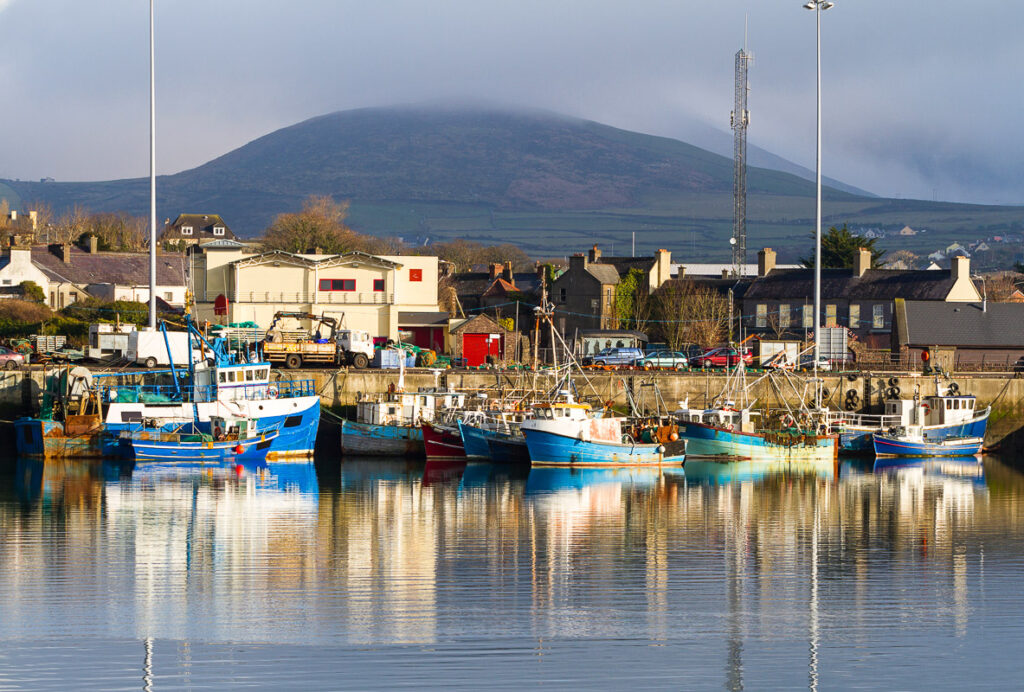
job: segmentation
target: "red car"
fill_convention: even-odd
[[[741,358],[746,365],[751,365],[753,362],[752,350],[748,349],[739,350],[735,348],[723,347],[719,347],[708,351],[701,355],[691,360],[691,367],[700,368],[708,368],[712,367],[721,368],[735,366]]]

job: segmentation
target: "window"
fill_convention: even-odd
[[[876,329],[881,329],[885,327],[884,306],[881,304],[876,304],[872,306],[872,327]]]
[[[812,307],[808,305],[804,305],[802,310],[803,316],[803,328],[813,328],[813,311]]]
[[[385,289],[385,279],[373,279],[373,291],[378,292],[383,292]]]
[[[12,285],[12,280],[10,279],[4,279],[3,281],[3,285],[7,286]]]
[[[779,304],[779,327],[782,329],[788,329],[790,326],[790,306],[787,304]]]
[[[567,289],[561,287],[560,292],[560,302],[564,304],[567,300]]]
[[[825,327],[833,327],[837,326],[837,308],[836,304],[826,304]]]
[[[355,279],[320,279],[319,284],[319,291],[355,291]]]
[[[613,303],[613,289],[609,288],[606,293],[606,307],[610,309]]]
[[[225,227],[221,226],[213,226],[213,236],[224,236],[225,232]]]
[[[219,378],[219,382],[221,383],[225,383],[226,381],[226,372],[222,371],[218,372]]]
[[[180,230],[181,235],[186,236],[191,236],[193,233],[193,227],[189,226],[182,226]]]
[[[849,309],[849,328],[854,329],[859,328],[860,318],[860,306],[857,304],[850,304]]]
[[[173,299],[173,293],[171,292],[165,292],[164,295],[164,300],[170,303]]]
[[[249,382],[253,381],[254,377],[254,373],[252,369],[246,369],[245,374],[246,381]]]
[[[597,299],[591,299],[591,308],[595,310],[599,309],[599,300]]]
[[[765,328],[767,325],[767,304],[757,304],[756,309],[756,328]]]
[[[422,269],[409,269],[409,282],[422,282]]]

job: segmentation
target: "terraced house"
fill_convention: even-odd
[[[861,248],[852,268],[823,268],[821,281],[822,323],[828,327],[845,326],[869,348],[886,349],[890,347],[895,299],[954,303],[981,302],[981,296],[970,275],[970,259],[962,256],[952,258],[950,270],[906,270],[871,268],[871,252]],[[814,273],[813,268],[781,269],[775,268],[775,252],[766,247],[758,253],[758,276],[750,284],[742,297],[742,313],[746,332],[779,336],[787,334],[800,335],[813,329]]]

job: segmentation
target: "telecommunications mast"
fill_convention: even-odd
[[[746,49],[746,34],[743,48],[735,54],[735,97],[734,109],[731,114],[731,127],[734,132],[734,221],[732,247],[733,274],[737,277],[741,277],[746,263],[746,133],[749,122],[749,112],[747,105],[749,88],[748,81],[748,69],[753,57]]]

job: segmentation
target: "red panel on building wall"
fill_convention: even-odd
[[[214,315],[228,315],[229,300],[222,293],[216,297],[214,304]]]
[[[408,327],[402,329],[411,333],[410,343],[419,347],[432,349],[440,353],[444,351],[443,328],[439,327]]]

